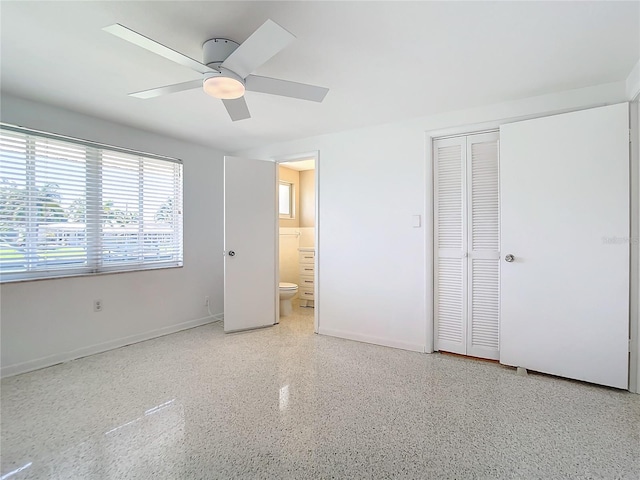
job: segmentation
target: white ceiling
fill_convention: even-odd
[[[7,93],[44,102],[128,125],[231,151],[298,138],[603,83],[624,80],[640,57],[640,2],[217,2],[209,1],[111,2],[54,2],[1,1],[1,88]],[[242,42],[269,17],[297,36],[297,40],[257,70],[258,74],[329,87],[330,91],[322,104],[250,92],[245,95],[253,118],[233,123],[220,102],[197,90],[146,100],[128,97],[126,93],[199,78],[198,74],[101,31],[101,27],[118,22],[200,61],[202,43],[209,38],[223,37]]]

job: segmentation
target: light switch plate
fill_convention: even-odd
[[[413,215],[412,218],[412,225],[414,228],[418,228],[421,227],[421,215]]]

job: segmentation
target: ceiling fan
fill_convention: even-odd
[[[225,38],[213,38],[203,43],[203,63],[199,62],[126,27],[119,24],[107,26],[103,30],[138,46],[189,68],[203,75],[203,79],[190,81],[133,93],[129,96],[146,99],[192,89],[201,88],[208,94],[222,100],[227,111],[233,121],[251,118],[244,96],[245,91],[250,91],[290,97],[318,102],[322,102],[328,91],[326,88],[251,74],[255,70],[291,43],[296,37],[272,20],[268,20],[241,44]]]

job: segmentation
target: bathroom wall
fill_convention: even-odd
[[[280,218],[279,225],[281,227],[300,227],[300,180],[299,171],[281,166],[279,166],[279,180],[294,184],[294,218],[290,219],[286,219]]]
[[[315,170],[307,170],[299,172],[300,182],[300,229],[301,234],[300,239],[300,247],[310,247],[315,246]]]
[[[300,247],[315,247],[315,227],[302,227],[298,229],[300,232]]]
[[[315,227],[315,170],[299,171],[299,180],[300,186],[299,190],[300,196],[300,227]]]
[[[299,269],[298,248],[300,245],[300,229],[292,227],[281,227],[279,230],[279,256],[280,282],[285,282],[299,284]]]

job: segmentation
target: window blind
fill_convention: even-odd
[[[118,148],[111,149],[102,145],[1,125],[0,130],[0,281],[57,277],[84,274],[181,266],[183,261],[182,201],[182,163],[172,159],[157,158]]]

